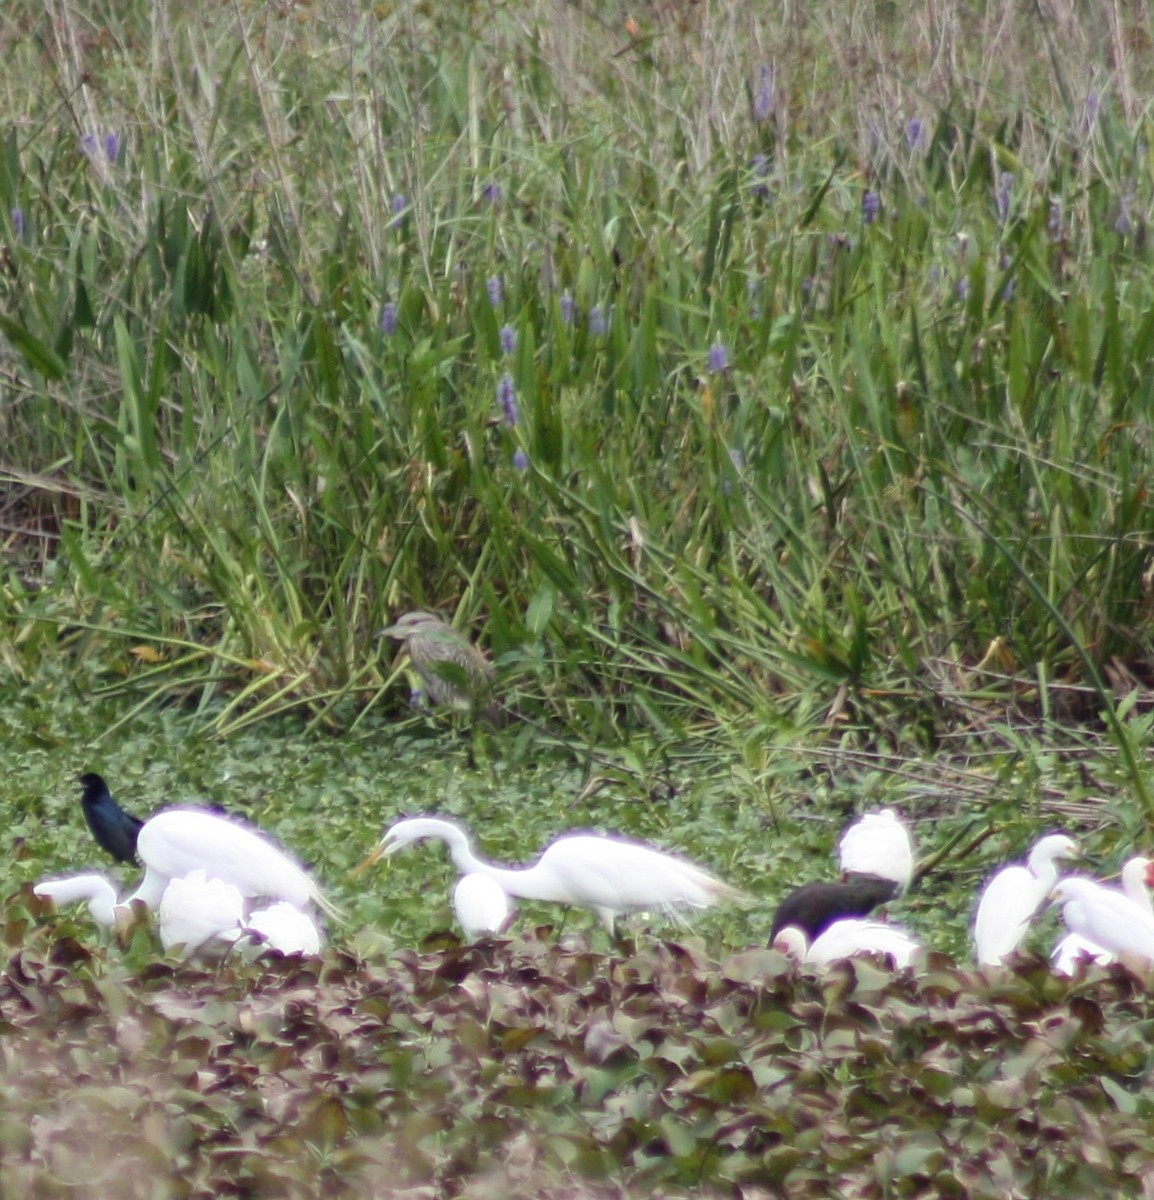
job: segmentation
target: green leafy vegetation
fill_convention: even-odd
[[[900,913],[932,947],[965,964],[970,901],[982,878],[1048,827],[1069,828],[1104,874],[1145,843],[1151,823],[1153,272],[1149,263],[1151,35],[1141,6],[761,5],[465,3],[48,6],[8,0],[0,25],[0,739],[6,767],[6,966],[0,978],[0,1182],[7,1197],[78,1194],[107,1167],[125,1195],[862,1195],[1138,1194],[1147,1158],[1148,1001],[1121,971],[1068,986],[1031,961],[995,986],[937,961],[917,983],[858,965],[813,983],[761,950],[773,905],[789,887],[828,874],[832,842],[853,811],[893,804],[913,819],[927,868]],[[102,946],[86,922],[32,913],[25,884],[96,861],[78,818],[75,774],[100,768],[132,811],[207,799],[254,819],[311,863],[349,916],[322,963],[175,971],[143,934],[126,949]],[[574,915],[556,944],[555,911],[530,907],[508,947],[412,946],[449,923],[449,870],[440,851],[412,851],[357,888],[346,873],[401,811],[461,817],[493,858],[517,862],[575,826],[631,833],[696,858],[752,895],[751,907],[707,914],[684,943],[645,943],[628,955]],[[439,610],[492,657],[509,727],[471,731],[408,711],[404,674],[376,633],[412,607]],[[98,1137],[109,1163],[80,1157]]]

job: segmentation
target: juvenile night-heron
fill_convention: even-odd
[[[494,724],[502,723],[503,711],[492,699],[493,668],[480,651],[462,634],[435,613],[419,610],[405,613],[393,624],[382,630],[380,636],[392,637],[402,643],[431,703],[462,712],[478,711]]]

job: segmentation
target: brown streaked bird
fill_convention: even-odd
[[[379,636],[386,636],[401,642],[432,703],[461,712],[478,711],[493,724],[501,724],[504,719],[503,711],[492,698],[493,668],[481,652],[462,634],[435,613],[417,610],[403,614],[395,623],[382,630]]]

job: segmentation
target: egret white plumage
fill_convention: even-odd
[[[1145,969],[1154,964],[1154,916],[1122,893],[1084,877],[1068,876],[1056,882],[1052,891],[1053,900],[1062,904],[1062,916],[1067,927],[1117,958],[1139,969]]]
[[[217,957],[224,956],[243,934],[245,898],[238,887],[210,875],[202,867],[169,882],[161,897],[158,913],[158,932],[165,951],[182,948],[185,958],[200,954]]]
[[[256,830],[236,819],[199,809],[166,809],[145,822],[138,836],[137,851],[146,868],[144,878],[129,901],[139,899],[151,909],[156,909],[170,881],[203,869],[206,876],[235,886],[246,900],[285,900],[304,911],[312,903],[327,911],[335,911],[313,879],[291,857]]]
[[[864,814],[845,831],[839,843],[839,865],[846,875],[866,875],[888,880],[897,885],[897,890],[904,891],[912,879],[914,864],[912,838],[908,827],[891,808]]]
[[[1017,864],[1003,868],[988,881],[980,896],[975,917],[974,934],[977,961],[981,965],[1001,965],[1021,944],[1035,915],[1051,892],[1058,877],[1058,862],[1078,855],[1077,846],[1071,838],[1062,834],[1051,834],[1039,840],[1032,849],[1025,865]]]
[[[842,959],[865,954],[890,955],[899,969],[908,966],[922,947],[905,928],[876,920],[851,918],[834,922],[811,944],[803,931],[796,926],[788,926],[779,931],[773,943],[774,947],[797,961],[822,966]]]
[[[56,907],[86,901],[89,913],[98,924],[106,928],[115,928],[117,921],[118,895],[112,883],[104,876],[94,873],[86,873],[68,877],[41,881],[32,887],[34,894],[52,901]]]
[[[1059,974],[1073,975],[1080,964],[1093,963],[1106,966],[1117,959],[1115,954],[1080,933],[1068,932],[1056,945],[1051,955],[1054,968]],[[1154,861],[1142,856],[1130,858],[1124,865],[1121,872],[1121,894],[1131,900],[1144,912],[1154,918],[1154,904],[1151,899],[1150,888],[1154,883]]]
[[[487,934],[498,934],[504,931],[511,919],[514,911],[507,893],[497,881],[484,874],[474,872],[462,875],[454,889],[453,906],[457,919],[463,930],[466,940],[473,941]]]
[[[286,901],[279,901],[273,904],[251,912],[245,920],[245,933],[258,935],[256,939],[263,946],[286,955],[296,954],[310,956],[320,953],[323,939],[319,927],[309,914]]]
[[[447,843],[453,862],[462,874],[481,874],[495,881],[508,896],[585,907],[595,911],[612,934],[618,913],[658,910],[668,915],[681,908],[704,908],[722,900],[739,899],[740,893],[694,864],[644,844],[614,837],[585,834],[565,835],[547,846],[536,863],[527,867],[504,867],[476,858],[465,830],[450,821],[433,817],[415,817],[401,820],[388,829],[379,845],[361,866],[361,870],[407,845],[429,838]]]

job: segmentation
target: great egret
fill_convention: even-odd
[[[478,707],[490,721],[499,723],[504,714],[489,696],[493,681],[492,665],[467,638],[436,614],[425,611],[409,611],[379,634],[402,642],[430,700],[435,704],[466,712]]]
[[[322,936],[317,924],[308,914],[287,901],[280,901],[251,912],[245,921],[245,933],[256,936],[255,940],[265,947],[287,955],[299,954],[309,956],[319,954],[322,946]]]
[[[81,804],[89,828],[98,844],[118,861],[138,865],[136,851],[138,835],[144,822],[125,811],[115,800],[102,776],[89,772],[78,777],[83,789]]]
[[[820,882],[803,885],[787,895],[775,910],[770,937],[771,944],[783,927],[794,926],[802,930],[808,940],[813,940],[836,921],[849,917],[863,916],[895,896],[899,890],[893,881],[870,875],[865,875],[842,882]]]
[[[1121,893],[1088,878],[1068,876],[1057,881],[1052,890],[1052,898],[1062,905],[1063,920],[1068,928],[1122,961],[1140,969],[1145,969],[1154,964],[1154,917],[1140,905]]]
[[[454,890],[453,903],[455,913],[467,941],[473,941],[487,934],[498,934],[504,931],[513,916],[513,909],[508,895],[500,883],[487,875],[473,872],[461,876]]]
[[[223,956],[243,934],[245,899],[239,888],[218,878],[208,876],[204,868],[200,868],[171,880],[163,892],[158,909],[158,929],[161,942],[166,952],[181,947],[185,957],[201,954],[218,957]]]
[[[33,888],[34,894],[52,901],[56,907],[86,901],[90,915],[102,927],[115,928],[117,924],[118,897],[115,888],[107,878],[95,873],[86,873],[69,877],[39,881]]]
[[[904,928],[875,920],[845,919],[833,923],[811,944],[803,931],[796,926],[788,926],[779,931],[772,946],[799,962],[808,962],[820,966],[846,958],[868,953],[892,956],[898,969],[908,966],[921,946]]]
[[[1050,958],[1056,972],[1067,976],[1075,973],[1079,964],[1092,962],[1101,965],[1107,965],[1115,960],[1115,954],[1078,933],[1068,932],[1055,946]],[[1128,859],[1121,871],[1121,893],[1136,904],[1142,911],[1154,918],[1154,910],[1149,889],[1154,883],[1154,861],[1141,856]]]
[[[980,965],[1001,965],[1018,947],[1027,933],[1031,920],[1050,894],[1058,877],[1058,860],[1078,856],[1077,846],[1071,838],[1062,834],[1051,834],[1039,840],[1032,849],[1025,865],[1018,864],[1005,867],[990,879],[983,890],[978,903],[974,927],[974,936],[977,960]]]
[[[720,900],[739,899],[740,893],[693,864],[640,843],[614,837],[582,834],[562,836],[546,847],[535,865],[520,868],[500,867],[475,857],[466,831],[450,821],[433,817],[415,817],[401,820],[388,829],[379,845],[361,866],[361,870],[410,844],[429,838],[447,842],[453,862],[462,874],[478,873],[495,880],[508,896],[584,907],[594,910],[612,935],[617,914],[631,911],[660,910],[667,915],[682,907],[704,908]]]
[[[246,900],[285,900],[302,910],[314,903],[331,914],[336,911],[304,869],[255,829],[235,819],[199,809],[166,809],[147,820],[140,831],[137,848],[145,867],[144,878],[129,900],[141,899],[149,909],[156,910],[169,882],[202,868],[207,876],[235,886]]]
[[[891,881],[896,887],[895,891],[905,891],[912,878],[914,865],[912,840],[908,827],[891,808],[864,814],[844,832],[839,844],[839,861],[842,871],[848,876],[871,876]]]

